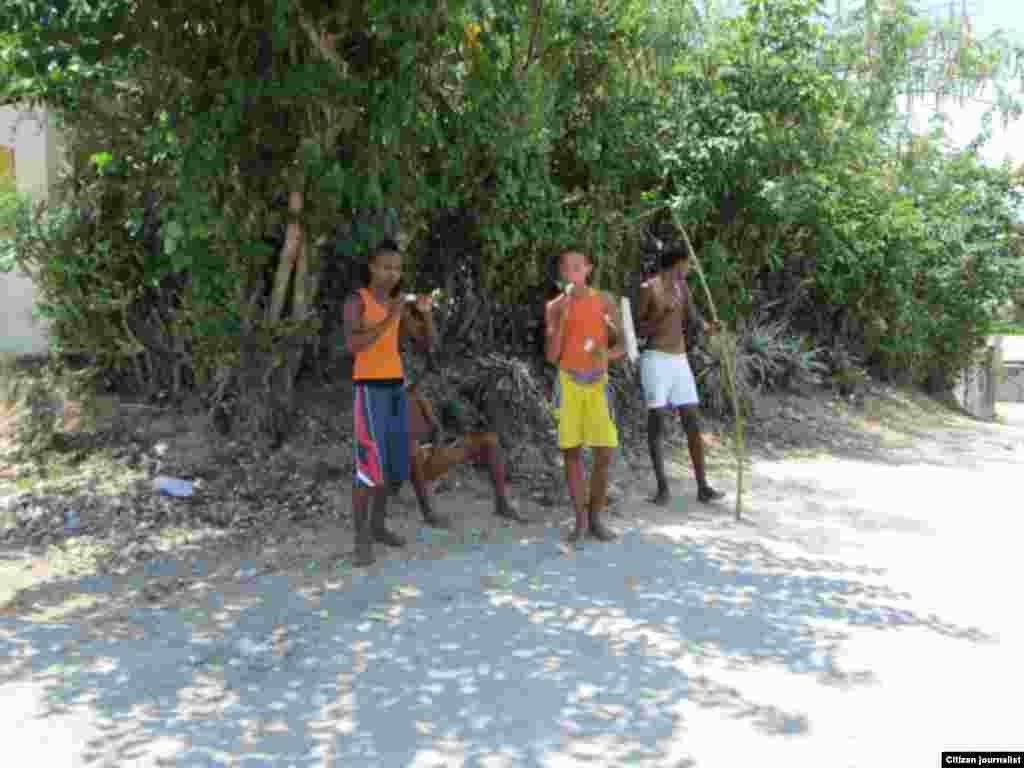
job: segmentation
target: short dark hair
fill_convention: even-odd
[[[391,239],[384,239],[371,246],[365,259],[360,259],[356,262],[357,266],[357,279],[365,286],[369,286],[371,282],[370,266],[376,259],[380,255],[387,253],[401,253],[397,242]],[[395,286],[394,295],[400,292],[400,284]]]
[[[395,240],[389,239],[384,239],[375,244],[370,250],[368,257],[369,261],[371,262],[384,253],[400,253],[400,249],[398,244]]]
[[[661,251],[659,259],[660,270],[668,270],[674,267],[678,263],[689,259],[689,251],[683,244],[674,244],[667,247]]]

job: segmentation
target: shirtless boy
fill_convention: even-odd
[[[648,344],[641,356],[640,371],[644,395],[648,410],[648,445],[657,482],[657,491],[650,501],[659,505],[667,505],[671,496],[664,468],[663,444],[664,422],[666,415],[672,411],[677,411],[687,436],[689,450],[697,481],[699,501],[707,503],[722,498],[723,494],[708,485],[705,468],[705,450],[698,419],[699,401],[694,377],[687,358],[687,344],[695,342],[702,332],[718,333],[721,325],[705,323],[690,296],[686,281],[690,266],[687,249],[676,247],[663,252],[659,272],[641,286],[637,327],[638,335],[648,337]]]

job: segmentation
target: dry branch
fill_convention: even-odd
[[[739,398],[736,380],[736,337],[723,328],[718,335],[718,345],[735,419],[735,441],[737,465],[737,485],[735,515],[737,520],[741,519],[742,513],[744,467],[745,453],[743,429],[743,415]],[[713,322],[718,323],[718,316],[716,306],[705,277],[701,263],[676,212],[672,211],[673,221],[681,232],[692,262],[696,270],[707,299]]]

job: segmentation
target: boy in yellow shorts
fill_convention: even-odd
[[[559,367],[556,403],[558,414],[559,447],[563,453],[568,489],[575,508],[576,522],[569,541],[579,545],[587,532],[600,541],[612,541],[616,535],[600,521],[606,502],[609,467],[613,451],[618,445],[618,434],[609,409],[607,365],[609,361],[621,358],[625,352],[616,304],[607,295],[588,286],[586,282],[593,268],[592,257],[570,250],[560,257],[560,272],[568,287],[564,293],[546,304],[546,359]],[[585,492],[581,451],[584,446],[592,449],[593,467],[589,494]]]

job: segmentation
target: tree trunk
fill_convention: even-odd
[[[286,230],[286,236],[277,267],[270,306],[268,310],[268,321],[273,324],[280,320],[285,306],[289,287],[296,264],[304,245],[304,229],[298,218],[304,208],[304,193],[298,189],[289,193],[289,219]]]
[[[309,244],[308,239],[303,239],[299,245],[295,265],[293,288],[291,319],[297,323],[303,323],[307,321],[312,308],[315,304],[316,295],[319,279],[319,267],[316,249]],[[305,341],[296,339],[290,344],[286,356],[286,363],[282,371],[284,378],[282,382],[286,407],[290,410],[293,405],[294,386],[308,345]]]

